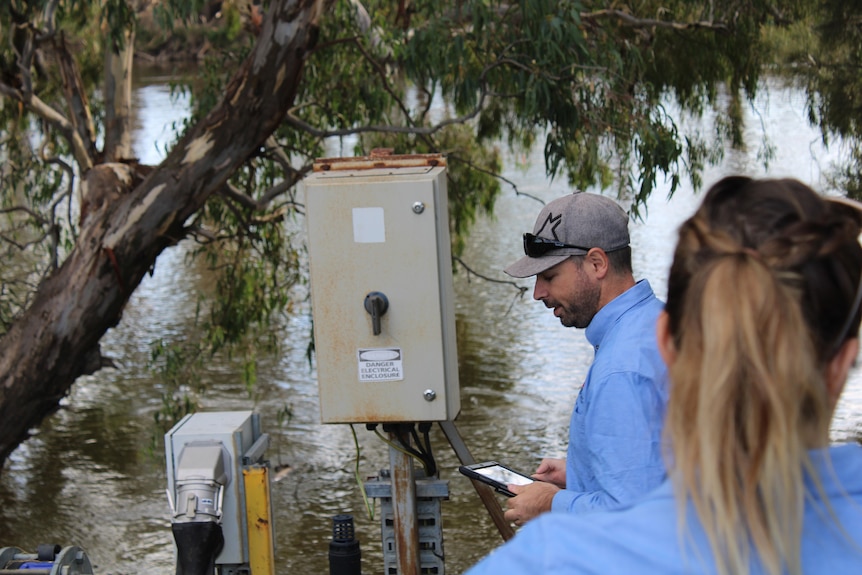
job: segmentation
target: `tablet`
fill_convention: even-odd
[[[519,472],[495,461],[486,462],[469,465],[463,465],[459,467],[459,471],[467,477],[480,481],[489,485],[494,488],[497,492],[510,497],[515,495],[506,488],[509,484],[522,485],[526,485],[536,481],[524,473]]]

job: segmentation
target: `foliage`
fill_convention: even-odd
[[[808,91],[810,119],[813,124],[820,126],[825,141],[829,142],[839,137],[848,142],[847,163],[836,168],[836,185],[858,199],[862,198],[862,149],[859,142],[862,137],[862,77],[859,66],[862,56],[862,5],[852,0],[828,0],[820,3],[813,27],[817,34],[818,43],[814,50],[805,54],[799,54],[795,63],[806,72],[806,86]]]
[[[302,100],[294,115],[325,134],[342,134],[370,123],[381,123],[376,138],[361,140],[356,153],[368,153],[364,140],[401,151],[445,149],[438,140],[446,122],[461,122],[473,132],[473,150],[447,150],[479,170],[498,172],[479,151],[504,143],[516,148],[530,147],[543,139],[548,176],[564,175],[574,188],[615,186],[637,214],[661,176],[670,176],[673,192],[681,177],[690,176],[697,184],[703,163],[720,157],[723,140],[705,141],[697,134],[681,135],[665,104],[674,99],[682,109],[698,113],[718,103],[716,96],[722,86],[753,99],[763,63],[759,57],[763,24],[770,21],[767,2],[711,2],[709,6],[685,1],[604,6],[589,2],[539,0],[515,3],[481,1],[450,3],[423,1],[410,3],[408,14],[396,12],[400,5],[384,2],[368,2],[369,27],[359,26],[354,3],[341,1],[322,31],[322,45],[308,63]],[[498,183],[472,180],[468,194],[453,188],[453,218],[492,209]],[[718,133],[741,146],[741,107],[732,105],[730,119]],[[414,126],[413,148],[402,139],[394,126]]]
[[[68,160],[70,146],[64,134],[36,118],[12,98],[0,98],[0,191],[0,257],[4,262],[0,292],[0,334],[4,333],[20,312],[28,306],[40,281],[63,261],[75,243],[77,210],[74,200],[74,167]],[[35,59],[32,75],[22,77],[17,72],[17,55],[28,50],[28,39],[22,31],[29,21],[40,21],[42,6],[37,2],[12,1],[0,4],[0,82],[20,90],[27,81],[45,102],[60,109],[64,108],[62,83],[48,51]],[[82,80],[91,86],[90,101],[97,101],[94,82],[101,67],[98,54],[100,47],[83,39],[98,37],[99,10],[92,2],[64,2],[57,10],[58,34],[75,46]],[[91,108],[97,119],[101,111],[98,104]]]
[[[761,88],[761,75],[782,58],[802,73],[810,96],[811,120],[822,126],[824,135],[859,142],[860,93],[856,68],[862,54],[862,8],[850,0],[789,0],[778,8],[766,0],[661,1],[535,0],[384,1],[328,0],[315,51],[305,60],[300,91],[286,118],[273,135],[189,221],[187,239],[195,241],[192,257],[216,279],[201,301],[197,324],[180,342],[162,342],[153,349],[153,363],[168,385],[162,415],[171,420],[193,404],[174,392],[193,389],[208,358],[217,353],[238,354],[249,388],[254,384],[254,348],[278,344],[270,327],[291,311],[293,287],[303,281],[301,223],[303,209],[294,196],[295,186],[317,158],[330,155],[367,155],[375,148],[393,148],[396,153],[444,153],[448,158],[453,254],[461,253],[476,217],[491,213],[502,189],[502,145],[517,150],[541,145],[548,176],[565,178],[574,188],[614,188],[637,215],[661,177],[670,179],[672,192],[684,177],[699,185],[702,167],[720,157],[725,144],[742,145],[742,104]],[[200,24],[199,14],[209,5],[203,0],[11,0],[0,4],[0,207],[1,257],[14,263],[1,270],[0,330],[5,330],[29,304],[35,286],[65,260],[81,233],[77,192],[80,176],[104,159],[99,147],[109,130],[102,81],[105,49],[117,49],[134,27],[148,50],[180,37],[213,45],[195,77],[177,89],[188,90],[194,108],[188,126],[208,116],[248,54],[259,31],[249,22],[248,2],[227,2],[220,22]],[[684,132],[677,123],[678,113],[700,114],[720,108],[713,136]],[[860,190],[860,148],[852,146],[844,181],[848,189]],[[81,85],[78,92],[66,66],[71,61]],[[144,21],[155,23],[167,32],[143,28]],[[132,10],[155,3],[152,13]]]

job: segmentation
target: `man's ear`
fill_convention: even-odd
[[[656,330],[658,349],[663,360],[669,368],[674,363],[676,356],[676,350],[672,335],[670,331],[669,321],[669,317],[666,311],[662,311],[657,319]]]
[[[831,408],[836,405],[845,385],[850,369],[854,366],[859,350],[859,338],[853,338],[845,342],[827,366],[826,375],[826,382],[827,390]]]
[[[588,267],[592,275],[598,279],[602,279],[608,274],[610,267],[608,256],[601,248],[591,248],[585,256],[584,265]]]

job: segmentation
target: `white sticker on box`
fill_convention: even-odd
[[[398,348],[366,348],[357,350],[359,381],[366,382],[393,381],[399,381],[404,379],[403,373],[402,350]]]
[[[368,207],[364,208],[352,208],[354,243],[385,243],[385,235],[384,209],[381,207]]]

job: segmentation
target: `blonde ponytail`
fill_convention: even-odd
[[[801,574],[800,546],[807,479],[824,495],[808,450],[827,445],[831,411],[825,381],[826,367],[846,338],[857,337],[861,312],[854,303],[862,272],[862,248],[859,244],[860,216],[822,198],[798,181],[725,178],[710,189],[697,213],[682,225],[668,283],[666,311],[676,357],[669,369],[671,388],[665,431],[670,446],[669,467],[679,504],[679,521],[685,526],[687,505],[691,503],[708,538],[719,574],[748,573],[755,562],[767,573]]]
[[[673,442],[678,497],[691,500],[709,536],[719,573],[747,573],[751,559],[750,544],[754,546],[764,568],[770,573],[799,573],[799,550],[804,492],[800,461],[806,460],[809,437],[823,430],[810,430],[810,425],[828,421],[825,389],[806,326],[795,297],[756,256],[740,252],[719,257],[692,276],[678,339],[678,359],[670,369],[674,397],[668,408],[667,430]],[[799,405],[808,405],[820,414],[804,422]]]

